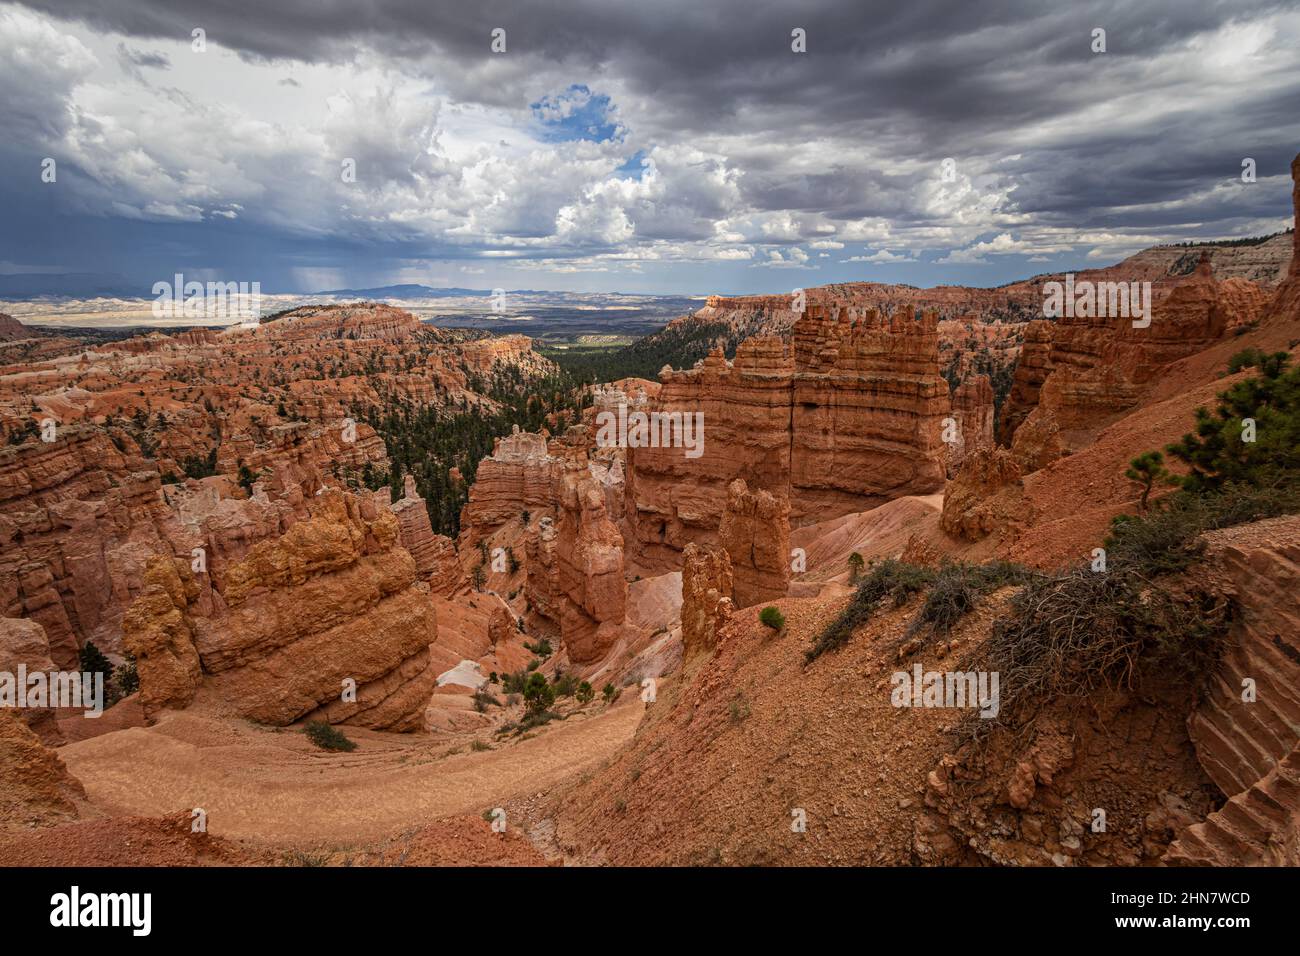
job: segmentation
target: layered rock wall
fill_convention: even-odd
[[[599,661],[611,647],[626,616],[627,604],[627,586],[624,576],[624,539],[605,511],[603,492],[597,483],[579,470],[566,475],[562,481],[559,497],[560,513],[549,563],[538,566],[542,574],[555,574],[561,634],[571,660],[579,666]]]
[[[433,534],[425,501],[418,493],[414,477],[407,474],[404,479],[402,499],[391,500],[391,492],[377,492],[390,498],[388,505],[398,520],[400,543],[413,557],[418,577],[425,579],[441,569],[445,561],[446,537]]]
[[[1171,849],[1167,861],[1179,865],[1300,865],[1300,639],[1300,613],[1294,598],[1300,590],[1300,518],[1292,516],[1209,534],[1206,563],[1217,583],[1231,595],[1239,609],[1219,668],[1187,725],[1198,758],[1207,775],[1229,799],[1223,807],[1187,831]]]
[[[684,659],[688,660],[700,653],[711,651],[717,646],[717,631],[729,618],[732,606],[733,576],[728,552],[721,548],[688,543],[683,552],[681,621]]]
[[[790,503],[793,522],[798,526],[865,509],[893,498],[936,491],[944,486],[946,449],[942,441],[942,420],[951,411],[947,385],[939,374],[937,316],[928,312],[917,321],[898,315],[885,320],[871,310],[860,316],[848,309],[834,322],[811,311],[794,326],[795,373],[792,398]]]
[[[202,680],[202,665],[194,643],[194,625],[189,613],[190,606],[199,593],[199,588],[190,570],[183,562],[158,555],[149,561],[144,577],[144,589],[127,611],[123,625],[123,644],[135,658],[140,681],[140,699],[146,719],[154,720],[163,708],[183,709],[192,702]]]
[[[939,373],[936,317],[882,319],[877,313],[840,310],[833,319],[814,306],[795,324],[790,343],[775,337],[751,338],[740,345],[731,363],[717,349],[692,370],[661,372],[661,392],[648,408],[664,415],[703,415],[703,453],[690,458],[682,447],[629,448],[625,518],[639,565],[664,570],[676,568],[686,543],[716,543],[730,482],[739,477],[749,486],[787,498],[794,526],[869,508],[893,497],[934,492],[943,486],[946,452],[942,440],[942,420],[950,410],[947,386]]]
[[[33,730],[10,708],[0,708],[0,779],[5,783],[0,789],[0,832],[27,831],[35,827],[52,826],[78,817],[77,803],[85,798],[84,788],[67,770],[56,751],[46,746]]]
[[[1021,354],[1025,372],[1018,371],[1001,432],[1004,442],[1037,408],[1051,411],[1065,449],[1076,450],[1089,443],[1101,428],[1115,420],[1139,402],[1164,367],[1219,343],[1231,329],[1256,322],[1265,308],[1267,292],[1240,279],[1215,280],[1207,254],[1202,254],[1194,273],[1155,297],[1147,325],[1135,325],[1135,318],[1115,315],[1063,316],[1051,327],[1051,346],[1045,362],[1041,354],[1042,327],[1034,324],[1035,343]],[[1036,404],[1033,391],[1044,367],[1050,370],[1038,386]]]
[[[968,457],[947,489],[940,518],[940,527],[949,534],[971,541],[977,541],[1013,523],[1021,516],[1019,503],[1023,496],[1022,466],[1008,450],[998,447],[980,451]]]
[[[1041,386],[1051,370],[1052,323],[1044,319],[1035,319],[1025,326],[1024,339],[1014,372],[1011,389],[1002,407],[997,425],[997,440],[1000,445],[1009,446],[1017,428],[1038,404]]]
[[[428,647],[436,638],[434,612],[426,591],[416,586],[416,563],[398,541],[399,525],[393,513],[335,490],[323,494],[311,505],[311,517],[295,524],[278,539],[257,544],[245,559],[229,567],[215,584],[227,609],[220,619],[197,621],[196,648],[220,695],[235,703],[243,715],[269,723],[287,723],[326,705],[331,719],[397,729],[417,728],[436,675],[428,672]],[[341,700],[345,680],[356,682],[356,702]]]
[[[511,435],[495,440],[493,455],[480,461],[468,502],[462,512],[461,529],[458,545],[463,553],[477,546],[478,542],[505,523],[521,517],[525,510],[538,517],[555,515],[556,483],[565,472],[564,461],[550,454],[546,435],[522,432],[516,428]]]
[[[59,429],[53,443],[35,441],[0,449],[0,615],[33,619],[43,626],[48,637],[51,657],[59,669],[75,669],[80,648],[88,639],[108,654],[120,653],[121,616],[129,599],[140,590],[145,564],[154,553],[171,551],[184,532],[161,496],[158,472],[143,470],[145,462],[119,451],[104,432],[81,424]]]
[[[1279,287],[1275,298],[1265,309],[1260,321],[1270,324],[1296,318],[1300,313],[1300,154],[1291,163],[1291,173],[1293,180],[1293,190],[1292,194],[1294,215],[1296,228],[1292,236],[1293,256],[1286,279]]]
[[[56,669],[51,659],[48,641],[43,628],[35,621],[19,618],[0,618],[0,671],[15,681],[22,667],[27,674],[40,673],[48,674]],[[54,710],[50,707],[37,708],[29,706],[17,711],[18,715],[46,744],[56,745],[64,741],[56,721]]]
[[[986,375],[981,374],[965,379],[952,393],[952,415],[955,425],[954,441],[948,442],[947,477],[953,478],[967,456],[992,447],[994,442],[994,395],[991,382]]]
[[[649,405],[649,413],[694,417],[702,423],[702,454],[691,459],[684,447],[629,448],[625,514],[639,561],[647,567],[674,570],[682,549],[688,542],[715,543],[730,481],[739,477],[755,488],[788,490],[790,480],[793,360],[789,347],[776,338],[757,338],[742,343],[730,364],[717,349],[691,371],[663,371],[660,396]]]
[[[791,570],[789,506],[784,498],[778,498],[763,489],[751,493],[743,480],[738,479],[729,485],[727,505],[722,517],[719,536],[721,545],[728,555],[733,584],[732,591],[735,607],[742,608],[783,598],[788,590]]]
[[[436,675],[429,668],[429,645],[437,640],[434,611],[425,585],[418,584],[415,561],[399,542],[400,527],[395,514],[367,499],[332,489],[308,501],[305,514],[278,536],[255,543],[241,559],[209,563],[202,588],[166,558],[151,562],[144,591],[127,612],[127,640],[138,657],[142,699],[150,716],[163,707],[183,707],[191,701],[203,676],[217,698],[248,719],[282,726],[313,713],[333,721],[400,730],[418,729]],[[354,686],[355,700],[343,693]]]

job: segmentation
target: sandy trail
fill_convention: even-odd
[[[351,754],[328,753],[314,748],[299,731],[264,728],[240,721],[188,711],[168,713],[152,728],[134,728],[70,744],[58,750],[69,770],[83,783],[90,801],[109,814],[159,815],[200,807],[207,811],[209,831],[215,835],[280,845],[362,844],[447,816],[479,812],[571,779],[615,752],[632,736],[645,708],[636,695],[628,694],[610,708],[546,726],[532,738],[493,744],[493,751],[474,752],[461,740],[462,753],[444,756],[453,745],[426,737],[346,729],[359,748]]]

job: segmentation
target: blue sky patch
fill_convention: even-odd
[[[645,163],[646,159],[646,150],[639,150],[614,171],[619,178],[634,179],[638,181],[643,179],[646,169]]]
[[[613,111],[611,100],[607,95],[594,93],[585,85],[573,84],[561,93],[546,96],[530,105],[534,118],[541,127],[541,139],[552,142],[583,140],[595,142],[606,142],[621,136],[621,127],[612,115]]]

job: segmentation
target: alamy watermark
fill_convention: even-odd
[[[98,718],[104,710],[104,676],[103,672],[38,671],[28,672],[26,664],[20,663],[16,672],[0,671],[0,707],[43,709],[56,708],[83,709],[87,718]]]
[[[57,893],[51,896],[50,926],[58,928],[95,927],[115,927],[130,928],[135,937],[149,936],[151,929],[151,893],[145,892],[97,893],[83,892],[74,884],[67,893]]]
[[[601,411],[594,417],[598,428],[596,436],[596,447],[647,448],[680,447],[685,449],[685,457],[693,459],[702,456],[704,449],[704,412],[654,412],[628,411],[626,403],[620,403],[616,412],[612,410]]]
[[[152,293],[155,297],[151,312],[155,318],[239,318],[243,327],[254,327],[259,324],[261,311],[261,296],[260,281],[248,282],[213,282],[185,281],[183,274],[176,273],[172,282],[158,281],[152,287]]]
[[[904,671],[895,672],[890,679],[895,688],[891,693],[891,703],[894,707],[957,708],[979,708],[980,718],[995,718],[999,711],[999,672],[973,671],[943,672],[925,670],[917,663],[911,673]]]
[[[1077,317],[1112,317],[1133,318],[1133,328],[1147,328],[1151,322],[1151,282],[1094,282],[1087,280],[1076,282],[1074,274],[1067,272],[1064,283],[1052,281],[1043,284],[1044,301],[1043,313],[1046,318]]]

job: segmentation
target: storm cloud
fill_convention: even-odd
[[[768,290],[852,279],[993,284],[1036,272],[1120,257],[1153,242],[1261,234],[1287,225],[1290,161],[1300,144],[1300,13],[1292,3],[1147,2],[857,3],[688,2],[531,4],[435,2],[237,2],[214,7],[199,0],[31,0],[0,6],[0,125],[15,132],[0,148],[0,162],[14,171],[0,183],[0,202],[15,212],[0,233],[0,267],[116,271],[141,279],[177,270],[246,270],[251,248],[270,288],[305,289],[324,272],[351,286],[399,280],[463,285],[465,275],[508,286],[693,292]],[[43,158],[59,162],[58,183],[39,179]],[[1254,160],[1257,182],[1241,182],[1244,160]],[[791,51],[794,30],[806,36],[806,54]],[[494,31],[504,31],[505,52],[493,52]]]

